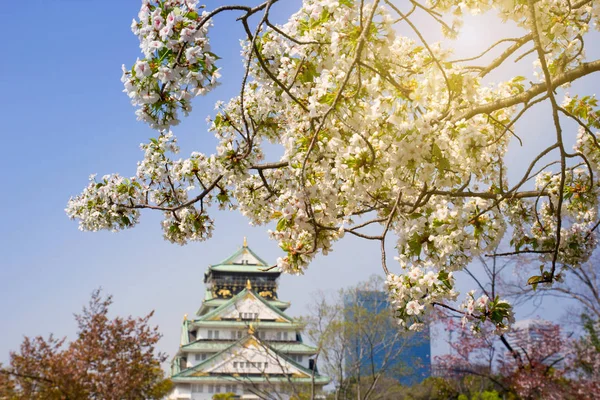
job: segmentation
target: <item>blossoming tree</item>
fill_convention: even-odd
[[[542,264],[541,273],[529,278],[530,285],[551,284],[559,277],[561,265],[577,266],[586,260],[596,244],[598,181],[600,158],[597,130],[600,126],[594,96],[558,98],[557,88],[600,71],[600,60],[586,60],[586,35],[599,22],[600,2],[592,0],[433,0],[428,2],[383,0],[306,0],[284,25],[273,24],[269,15],[277,0],[251,5],[222,6],[206,12],[195,0],[143,0],[138,17],[132,24],[143,54],[130,68],[124,67],[122,81],[139,118],[156,130],[156,137],[142,145],[144,155],[133,178],[115,174],[91,179],[88,186],[68,203],[67,212],[83,230],[119,230],[136,226],[144,208],[164,213],[162,224],[165,239],[180,244],[209,238],[213,229],[210,207],[236,208],[254,224],[276,223],[276,230],[270,233],[286,254],[277,262],[286,272],[301,273],[317,253],[325,253],[346,234],[380,242],[382,265],[400,322],[409,329],[420,329],[424,316],[433,306],[449,306],[458,297],[452,273],[465,267],[474,256],[484,255],[508,234],[513,254],[536,253]],[[209,128],[221,141],[214,154],[193,153],[177,160],[178,147],[172,129],[192,110],[191,99],[214,89],[219,77],[218,57],[209,46],[211,18],[226,11],[244,27],[243,55],[246,66],[239,96],[220,104]],[[517,181],[509,184],[505,157],[509,141],[518,139],[515,125],[538,103],[547,103],[554,131],[548,133],[550,145],[534,156]],[[490,12],[519,27],[523,35],[515,38],[496,31],[497,41],[484,53],[465,60],[453,59],[451,38],[455,36],[464,14]],[[467,295],[462,312],[475,323],[490,322],[501,332],[507,328],[513,311],[507,301]],[[497,85],[484,82],[485,76],[528,54],[535,56],[536,83],[517,75]],[[449,40],[429,44],[414,18],[419,13],[439,25]],[[387,268],[385,240],[390,232],[397,237],[398,268]],[[262,149],[267,141],[280,145],[284,152],[280,159],[270,160]],[[412,39],[399,34],[399,26],[413,31]],[[580,126],[574,132],[563,128],[568,120]],[[380,234],[371,234],[376,226],[381,226]]]
[[[509,352],[505,353],[496,346],[496,338],[492,335],[473,336],[463,329],[454,320],[448,319],[446,327],[457,333],[457,337],[448,343],[451,349],[451,353],[436,357],[436,364],[438,375],[447,378],[456,386],[464,382],[461,378],[468,376],[477,376],[487,383],[487,388],[494,388],[510,399],[510,393],[520,399],[558,399],[598,398],[600,391],[597,368],[600,361],[600,353],[592,342],[592,337],[589,333],[583,337],[575,339],[555,325],[546,325],[543,329],[534,326],[528,333],[517,330],[512,333],[516,343],[522,343],[516,349],[520,357],[516,358]]]

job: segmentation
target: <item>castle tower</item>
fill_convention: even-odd
[[[238,399],[286,399],[303,393],[310,394],[312,384],[318,394],[330,380],[319,374],[314,359],[316,349],[303,343],[301,332],[304,325],[283,313],[291,304],[278,299],[278,279],[281,273],[280,269],[271,267],[251,250],[244,239],[244,245],[230,257],[218,264],[209,266],[204,278],[206,289],[204,300],[194,319],[184,318],[179,349],[171,364],[171,378],[174,385],[169,400],[207,400],[219,393],[231,393]]]

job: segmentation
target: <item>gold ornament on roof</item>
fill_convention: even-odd
[[[187,313],[183,315],[185,316],[183,317],[184,321],[187,321],[188,315]]]
[[[252,285],[250,280],[248,278],[246,285],[246,289],[251,290],[252,290]]]
[[[248,238],[244,237],[243,242],[243,247],[247,247],[247,239]]]
[[[254,324],[249,324],[248,330],[248,334],[250,335],[254,335],[255,331],[255,329],[253,325]]]

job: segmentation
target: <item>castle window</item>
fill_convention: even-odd
[[[214,391],[214,389],[213,384],[208,384],[208,393],[213,393]]]
[[[195,354],[195,361],[200,361],[201,357],[201,354]]]
[[[214,330],[214,335],[215,339],[219,339],[219,332],[217,329],[215,332]]]
[[[302,362],[303,358],[303,356],[301,355],[289,354],[288,356],[294,361],[300,363]]]
[[[212,330],[208,330],[208,339],[212,339],[213,337],[213,332]]]
[[[192,384],[192,393],[202,393],[203,391],[203,384]]]
[[[283,332],[283,340],[287,341],[288,339],[288,332]]]

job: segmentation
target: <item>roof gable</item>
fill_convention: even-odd
[[[214,310],[200,317],[197,321],[211,321],[225,319],[236,319],[240,318],[240,313],[243,316],[250,314],[249,319],[270,320],[274,320],[277,322],[293,322],[291,318],[289,317],[276,307],[272,305],[266,300],[252,290],[245,288],[225,303],[221,305]],[[255,315],[259,316],[256,319]]]
[[[297,378],[307,378],[311,377],[312,372],[286,357],[278,352],[267,343],[260,340],[252,334],[250,334],[232,345],[197,365],[179,373],[173,378],[188,377],[195,377],[211,375],[256,374],[281,374],[290,375]]]
[[[227,265],[248,265],[257,266],[268,267],[268,264],[257,255],[247,246],[243,246],[243,247],[239,249],[232,255],[220,263],[212,266]]]

